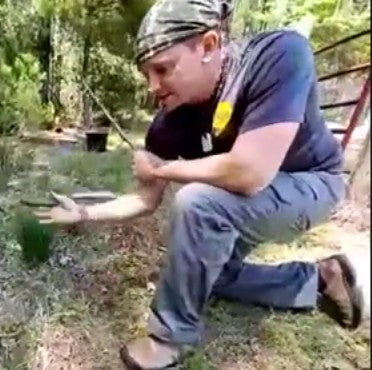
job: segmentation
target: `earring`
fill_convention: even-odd
[[[202,63],[205,64],[209,63],[211,60],[211,58],[209,57],[205,57],[202,59]]]

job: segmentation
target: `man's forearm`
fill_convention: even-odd
[[[244,168],[235,161],[229,153],[216,155],[200,159],[192,160],[178,160],[168,162],[154,171],[154,175],[158,178],[182,183],[199,182],[208,184],[226,189],[226,190],[244,194],[254,193],[257,189],[257,178],[253,170]]]
[[[146,183],[141,183],[140,187],[136,193],[121,196],[115,200],[106,203],[89,206],[85,208],[88,221],[117,221],[129,219],[146,215],[154,212],[161,202],[165,187],[167,186],[167,182],[161,180],[157,180]]]
[[[124,195],[112,201],[107,202],[100,204],[93,205],[85,207],[87,221],[117,221],[139,217],[145,215],[149,213],[153,210],[150,206],[141,195],[133,193],[133,194]]]

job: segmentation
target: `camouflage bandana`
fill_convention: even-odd
[[[156,54],[170,47],[191,37],[204,33],[211,29],[219,29],[225,32],[228,32],[229,19],[232,13],[233,4],[233,0],[158,0],[149,11],[143,20],[138,33],[136,43],[136,61],[139,65]]]

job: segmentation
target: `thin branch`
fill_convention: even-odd
[[[110,114],[104,105],[100,101],[96,95],[93,92],[84,80],[83,79],[83,84],[85,88],[99,107],[101,108],[103,112],[113,125],[114,127],[117,131],[122,140],[128,144],[131,150],[135,150],[135,146],[134,145],[126,136],[122,130],[120,126],[116,121]]]

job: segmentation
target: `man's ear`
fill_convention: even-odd
[[[219,32],[215,30],[210,30],[204,34],[202,40],[202,44],[204,51],[204,55],[203,59],[204,61],[208,61],[210,60],[212,55],[216,50],[220,48],[221,40],[221,38]]]

